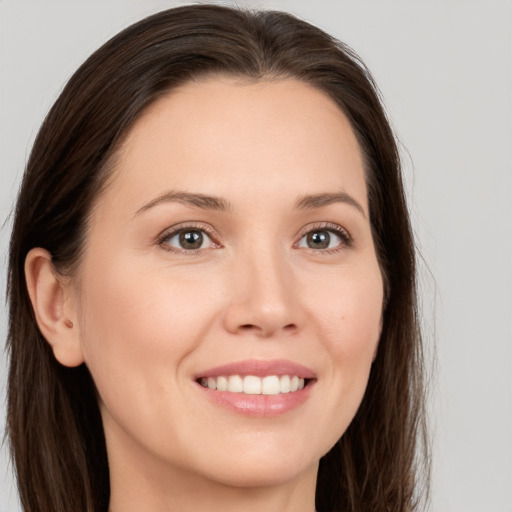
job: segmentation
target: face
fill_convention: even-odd
[[[98,389],[111,466],[143,468],[147,472],[179,472],[222,483],[254,486],[290,481],[317,468],[318,461],[344,433],[361,402],[380,335],[383,286],[370,228],[362,155],[349,123],[331,99],[314,88],[294,80],[251,83],[218,78],[186,85],[154,103],[132,128],[117,157],[112,179],[93,210],[83,259],[78,277],[79,329],[83,355]]]

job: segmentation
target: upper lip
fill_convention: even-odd
[[[196,374],[195,379],[213,377],[235,375],[239,375],[243,376],[250,375],[261,377],[273,375],[291,375],[306,379],[316,379],[316,373],[311,369],[303,365],[287,360],[243,360],[211,368]]]

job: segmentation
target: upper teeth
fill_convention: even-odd
[[[281,376],[273,375],[261,378],[256,376],[248,375],[243,377],[239,375],[230,375],[232,376],[205,377],[201,378],[200,382],[202,386],[221,391],[225,391],[237,393],[253,394],[274,395],[281,393],[287,393],[296,391],[303,388],[305,384],[305,379],[294,376],[285,375]]]

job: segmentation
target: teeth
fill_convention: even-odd
[[[261,394],[262,383],[260,378],[255,376],[245,376],[244,381],[244,388],[243,392],[246,394]]]
[[[200,382],[202,386],[214,390],[253,395],[263,394],[264,395],[276,395],[282,393],[294,392],[304,388],[305,384],[305,379],[294,376],[285,375],[281,376],[274,375],[268,376],[262,378],[250,375],[243,377],[236,375],[232,375],[228,377],[224,376],[215,377],[201,378]]]
[[[222,376],[217,378],[217,385],[216,389],[220,391],[227,391],[228,389],[228,381],[226,377],[222,377]]]
[[[228,391],[231,392],[237,392],[235,393],[243,392],[244,390],[243,382],[242,378],[238,375],[233,375],[228,378]]]
[[[269,395],[275,395],[279,394],[280,390],[280,380],[278,376],[266,376],[261,381],[261,386],[262,394]]]
[[[288,393],[291,391],[290,384],[290,378],[288,375],[284,375],[286,376],[281,377],[280,382],[280,392],[283,393]]]

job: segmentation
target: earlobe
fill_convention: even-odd
[[[76,318],[76,307],[72,298],[70,287],[56,272],[51,259],[51,255],[47,250],[40,248],[35,248],[28,252],[25,262],[25,276],[29,295],[38,325],[41,332],[50,345],[56,358],[61,364],[71,367],[78,366],[84,362]]]

